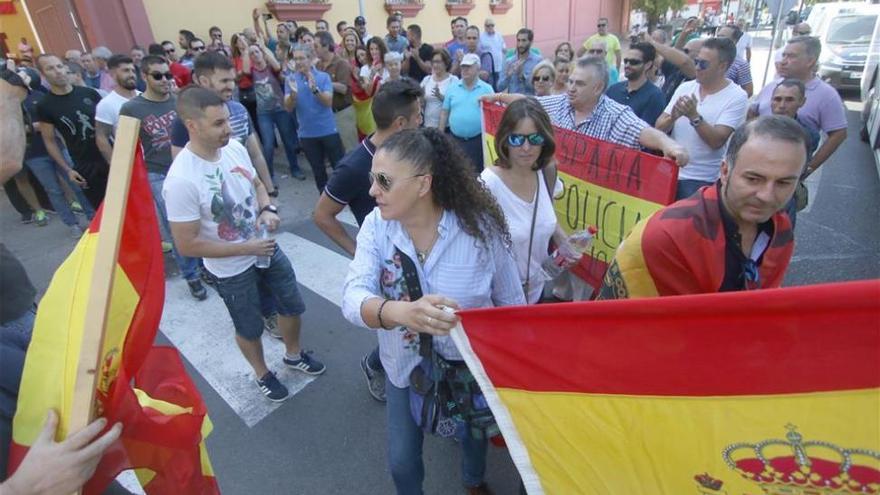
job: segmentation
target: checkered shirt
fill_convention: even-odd
[[[650,127],[647,123],[637,117],[631,108],[616,102],[602,95],[592,113],[586,120],[576,123],[574,119],[574,110],[568,100],[568,95],[558,95],[546,96],[537,98],[549,115],[553,125],[602,140],[633,148],[640,148],[639,137],[643,128]]]

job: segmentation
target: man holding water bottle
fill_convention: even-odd
[[[271,203],[266,188],[259,178],[244,146],[231,138],[229,112],[223,99],[211,90],[191,86],[180,93],[177,111],[191,139],[172,162],[163,187],[169,223],[175,243],[181,255],[204,258],[205,268],[217,279],[216,287],[231,316],[240,350],[255,372],[258,388],[272,401],[281,402],[289,397],[289,391],[266,366],[260,337],[264,328],[260,305],[261,291],[266,291],[274,300],[278,313],[278,328],[286,347],[285,365],[307,374],[316,375],[324,372],[325,366],[300,349],[300,316],[305,310],[292,266],[286,256],[267,235],[260,235],[262,228],[273,232],[280,223],[277,210]]]

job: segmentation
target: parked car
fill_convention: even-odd
[[[874,29],[861,82],[861,96],[864,103],[862,115],[863,127],[861,133],[862,140],[870,144],[875,160],[875,164],[880,172],[880,22],[878,22]]]
[[[822,44],[822,51],[819,61],[819,77],[826,81],[834,87],[841,90],[860,89],[866,61],[873,34],[878,21],[878,13],[861,12],[840,14],[830,18],[826,29],[819,33],[819,37]],[[880,5],[876,5],[877,9],[880,13]]]

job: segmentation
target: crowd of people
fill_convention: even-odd
[[[457,322],[456,309],[539,303],[549,297],[550,278],[542,268],[552,244],[560,251],[565,268],[580,260],[552,209],[561,188],[554,156],[554,127],[667,157],[680,166],[676,202],[640,223],[621,247],[595,297],[602,299],[740,290],[779,286],[792,255],[795,213],[805,200],[802,181],[821,166],[847,136],[841,97],[816,75],[820,46],[816,37],[796,36],[787,41],[773,79],[751,102],[750,47],[740,22],[721,26],[705,37],[696,18],[672,38],[664,31],[637,32],[625,47],[600,18],[596,33],[580,43],[561,42],[551,55],[536,49],[531,29],[519,29],[510,48],[490,17],[479,26],[460,16],[450,21],[452,39],[434,46],[423,41],[421,27],[392,14],[385,21],[385,36],[369,35],[365,17],[338,23],[334,34],[323,20],[314,29],[280,21],[272,34],[255,9],[252,24],[225,40],[221,28],[211,27],[206,40],[185,29],[177,38],[115,54],[101,46],[88,53],[41,54],[3,72],[9,98],[23,98],[23,132],[17,145],[24,147],[18,173],[3,174],[22,196],[13,202],[26,219],[45,224],[51,206],[75,237],[83,233],[78,214],[90,219],[104,197],[115,130],[121,115],[139,118],[141,143],[164,242],[197,301],[209,297],[205,284],[213,285],[227,307],[240,351],[253,369],[259,389],[271,401],[284,401],[290,394],[263,358],[261,334],[268,331],[285,343],[283,365],[314,376],[325,372],[324,364],[300,345],[300,315],[306,310],[291,261],[262,230],[277,230],[280,220],[275,203],[280,178],[308,179],[297,154],[303,152],[319,195],[313,222],[353,258],[343,290],[342,313],[352,324],[378,330],[378,345],[360,360],[372,397],[388,404],[388,461],[398,493],[420,493],[424,472],[421,451],[423,429],[411,412],[413,376],[428,349],[448,367],[464,366],[448,334]],[[18,262],[3,247],[3,284],[31,290],[2,309],[2,343],[23,355],[27,339],[8,340],[9,328],[32,327],[34,292]],[[463,483],[469,493],[490,493],[484,481],[487,440],[461,427],[456,432],[464,452]],[[507,105],[495,135],[496,163],[484,168],[481,102]],[[17,381],[4,360],[4,421],[12,416]],[[336,217],[348,206],[360,229],[354,239]],[[282,148],[287,168],[277,168],[276,143]],[[41,202],[33,187],[44,190],[50,207]]]

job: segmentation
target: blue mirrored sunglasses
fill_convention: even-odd
[[[544,144],[546,140],[544,136],[538,133],[533,133],[528,135],[520,134],[510,134],[507,139],[510,146],[517,147],[523,146],[526,140],[533,146],[539,146]]]
[[[699,59],[694,59],[694,62],[697,69],[701,70],[705,70],[710,66],[710,62],[707,60],[697,58]]]

